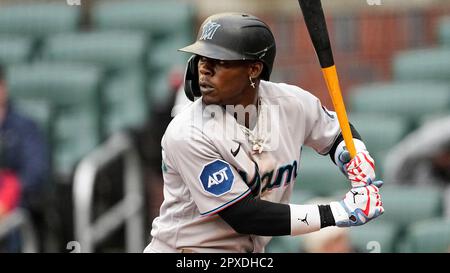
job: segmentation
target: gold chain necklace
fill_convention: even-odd
[[[252,151],[255,153],[262,153],[262,152],[265,147],[266,138],[262,136],[263,134],[262,129],[264,125],[264,114],[261,114],[261,101],[260,97],[258,97],[257,106],[257,120],[254,129],[255,133],[251,130],[249,129],[245,126],[238,123],[239,126],[248,139],[252,146]]]

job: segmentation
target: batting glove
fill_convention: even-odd
[[[335,220],[336,226],[341,227],[359,226],[364,224],[377,217],[382,214],[383,214],[384,210],[379,192],[379,188],[373,185],[361,187],[352,189],[346,194],[344,199],[339,202],[331,202],[330,207]],[[376,181],[380,183],[377,183],[382,185],[383,181]]]
[[[361,187],[373,184],[374,182],[377,187],[380,187],[379,183],[376,183],[375,164],[373,159],[367,150],[359,151],[352,160],[349,153],[347,150],[343,150],[338,157],[337,164],[339,168],[347,177],[351,182],[353,188],[357,187]]]

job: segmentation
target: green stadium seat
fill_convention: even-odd
[[[99,89],[102,80],[103,72],[94,66],[86,65],[64,64],[35,63],[30,65],[20,65],[9,67],[7,71],[7,81],[12,99],[35,99],[44,100],[51,104],[53,108],[54,119],[51,143],[52,149],[52,158],[55,165],[54,170],[60,173],[69,174],[70,168],[74,166],[82,154],[86,154],[94,146],[100,142]]]
[[[143,125],[148,118],[149,108],[146,98],[144,95],[145,85],[146,84],[145,75],[142,71],[128,71],[109,78],[103,89],[104,105],[106,109],[103,122],[105,125],[106,134],[110,134],[121,129],[128,128],[136,128]]]
[[[106,31],[102,32],[96,31],[95,32],[66,34],[56,34],[45,41],[43,56],[45,60],[95,64],[109,72],[102,90],[102,104],[105,108],[102,118],[103,133],[108,135],[119,129],[138,126],[145,121],[147,112],[147,102],[145,68],[145,58],[148,45],[148,37],[141,31]]]
[[[137,66],[144,68],[145,63],[146,51],[148,47],[148,39],[144,33],[135,31],[131,32],[109,31],[105,32],[66,33],[53,35],[44,41],[42,59],[63,62],[70,62],[95,64],[103,67],[106,69],[122,69]]]
[[[0,64],[4,65],[8,65],[20,63],[24,63],[30,61],[33,54],[34,46],[34,41],[32,38],[23,36],[16,36],[2,35],[0,38]]]
[[[95,28],[100,29],[134,29],[143,30],[149,33],[153,38],[161,38],[169,36],[179,35],[188,39],[192,39],[195,12],[192,4],[186,2],[162,0],[156,1],[149,1],[138,0],[134,1],[100,2],[92,7],[92,21]]]
[[[408,82],[394,82],[392,83],[382,83],[359,86],[352,90],[350,98],[350,106],[351,112],[368,113],[378,115],[382,114],[391,115],[399,115],[409,118],[411,126],[415,126],[415,124],[421,116],[434,113],[448,112],[450,104],[450,85],[445,83]]]
[[[321,156],[311,149],[307,147],[303,147],[302,155],[300,161],[298,174],[295,187],[301,192],[306,191],[310,192],[314,195],[319,196],[332,196],[349,188],[350,183],[344,175],[340,172],[338,168],[331,160],[329,156]]]
[[[450,16],[449,16],[442,18],[441,21],[440,20],[438,27],[439,43],[444,47],[450,48]]]
[[[54,136],[52,143],[53,149],[53,159],[54,169],[58,171],[59,174],[68,175],[73,171],[73,169],[80,159],[95,148],[100,142],[100,138],[98,129],[93,121],[93,113],[88,109],[76,109],[78,110],[60,111],[54,125],[55,138]]]
[[[27,35],[35,37],[41,36],[53,33],[77,31],[81,18],[81,7],[70,6],[65,3],[54,3],[24,4],[26,3],[6,6],[2,5],[0,12],[0,33],[7,33],[17,35]]]
[[[147,96],[149,99],[149,103],[153,105],[162,105],[166,103],[170,97],[171,93],[170,76],[169,71],[164,70],[153,74],[149,76],[148,86],[147,91]]]
[[[144,31],[152,41],[145,59],[147,65],[149,82],[146,94],[150,104],[159,104],[167,102],[169,96],[170,86],[168,80],[169,74],[174,67],[180,67],[183,72],[188,55],[175,51],[194,40],[194,36],[196,20],[195,6],[192,3],[167,0],[157,0],[153,1],[135,0],[108,2],[104,1],[93,4],[91,13],[93,28],[99,30],[135,30]]]
[[[155,71],[168,70],[175,67],[181,68],[184,72],[185,65],[190,55],[186,53],[177,51],[179,49],[190,43],[184,39],[176,37],[162,40],[155,44],[148,53],[148,66],[151,70]]]
[[[61,63],[35,63],[28,65],[18,65],[10,67],[7,72],[7,81],[11,96],[14,98],[40,98],[47,99],[52,102],[55,106],[64,108],[73,106],[86,105],[96,108],[99,106],[98,95],[98,89],[103,75],[101,70],[94,66],[77,64]]]
[[[398,250],[396,248],[399,232],[399,227],[392,223],[386,222],[380,222],[376,219],[362,226],[354,227],[350,228],[350,240],[352,245],[358,252],[381,253],[394,253]]]
[[[385,209],[385,213],[380,217],[378,221],[385,221],[396,224],[402,229],[403,229],[411,223],[442,216],[443,214],[443,195],[440,189],[429,186],[425,187],[409,186],[395,186],[389,185],[389,181],[385,181],[385,185],[380,190],[382,197],[383,206]]]
[[[348,115],[350,121],[355,127],[360,134],[369,152],[376,162],[383,160],[389,149],[395,146],[410,130],[407,119],[401,116],[395,115],[378,114],[358,113],[353,112]],[[382,164],[376,164],[377,170],[377,174],[381,174],[382,170],[380,168]]]
[[[403,252],[424,253],[448,253],[450,250],[450,219],[442,218],[435,218],[424,221],[413,223],[409,226],[404,245]]]
[[[434,48],[432,49],[424,49],[404,51],[394,56],[393,65],[393,76],[395,80],[402,81],[444,81],[448,83],[450,80],[450,49],[446,48]],[[430,90],[424,89],[425,90],[424,94],[429,94]]]

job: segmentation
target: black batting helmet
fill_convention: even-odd
[[[192,100],[196,97],[201,96],[198,84],[198,76],[197,65],[199,60],[198,56],[221,60],[250,60],[261,61],[264,66],[261,76],[262,80],[269,80],[272,69],[276,51],[275,39],[269,27],[258,18],[252,15],[240,13],[220,13],[209,17],[203,22],[199,30],[196,42],[178,50],[195,54],[189,60],[186,68],[185,81],[185,91],[188,98]]]

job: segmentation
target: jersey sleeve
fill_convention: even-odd
[[[336,113],[328,110],[323,106],[318,98],[310,94],[304,101],[303,106],[304,107],[303,111],[305,119],[305,145],[309,146],[321,154],[325,154],[329,152],[334,142],[340,133],[340,128]]]
[[[198,132],[187,139],[171,136],[163,138],[163,159],[165,164],[164,168],[171,168],[177,172],[189,190],[190,194],[197,206],[201,215],[209,215],[214,214],[222,210],[250,194],[251,190],[243,180],[235,168],[220,155],[217,150],[207,137]]]

